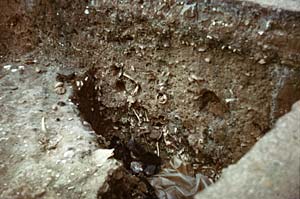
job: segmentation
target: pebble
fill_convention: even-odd
[[[66,104],[66,103],[62,101],[58,101],[60,102],[57,102],[57,105],[61,106],[65,106]]]
[[[40,68],[36,68],[35,71],[37,73],[41,73],[41,69]]]
[[[265,59],[261,59],[257,62],[262,65],[266,64],[266,63]]]
[[[19,70],[24,70],[26,68],[22,65],[21,65],[19,66],[18,67]]]
[[[90,124],[86,121],[84,121],[82,122],[84,126],[90,126]]]
[[[207,50],[204,48],[198,48],[198,52],[205,52]]]
[[[205,62],[210,63],[211,61],[212,60],[208,57],[207,56],[204,60]]]
[[[130,164],[130,168],[134,173],[138,173],[143,172],[143,168],[141,163],[136,161],[132,161]]]
[[[259,30],[258,33],[259,35],[263,35],[264,33],[264,31],[263,30]]]
[[[3,66],[4,69],[9,70],[11,69],[12,65],[7,65]]]
[[[52,106],[52,110],[56,111],[58,108],[55,104],[53,105]]]
[[[16,86],[14,86],[9,89],[13,90],[17,90],[19,88]]]
[[[189,80],[192,81],[204,81],[204,79],[200,77],[196,76],[198,75],[192,74],[191,73]]]
[[[64,83],[62,82],[58,82],[55,84],[55,88],[62,87],[63,87]]]
[[[209,40],[213,39],[213,37],[209,35],[207,35],[206,38],[211,39]]]
[[[66,151],[63,156],[65,157],[63,158],[72,158],[75,154],[76,153],[72,150],[68,150],[70,151]]]
[[[233,102],[237,100],[236,98],[226,98],[225,101],[226,103]]]
[[[66,89],[63,87],[57,87],[59,88],[55,88],[55,92],[59,95],[62,95],[66,93]]]

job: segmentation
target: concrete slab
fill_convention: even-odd
[[[246,0],[247,1],[257,3],[264,7],[268,7],[271,6],[271,7],[283,9],[293,11],[300,11],[300,0]],[[240,0],[240,1],[244,1],[245,0]]]
[[[300,197],[300,113],[300,100],[294,104],[291,112],[280,118],[273,129],[254,146],[252,150],[243,157],[237,164],[229,166],[227,169],[224,169],[223,175],[219,181],[195,197],[197,199],[204,199],[208,198],[213,199],[222,199],[226,198],[237,199],[241,198],[246,199],[258,198],[271,199],[295,199]]]

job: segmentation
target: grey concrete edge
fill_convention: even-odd
[[[293,105],[293,106],[291,111],[279,119],[272,130],[269,132],[260,140],[256,144],[239,162],[223,170],[223,174],[219,181],[194,197],[197,199],[210,199],[225,198],[236,199],[240,198],[247,199],[259,198],[270,199],[296,199],[300,198],[300,100]]]
[[[263,7],[271,7],[277,9],[281,9],[293,11],[300,11],[300,0],[238,0],[241,1],[247,1],[259,4]]]

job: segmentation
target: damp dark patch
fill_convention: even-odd
[[[103,136],[106,140],[104,141],[109,141],[117,132],[117,127],[121,125],[117,122],[112,120],[112,115],[115,118],[120,118],[122,114],[124,114],[126,110],[126,107],[121,107],[117,109],[113,108],[108,108],[104,105],[103,105],[99,99],[100,92],[96,87],[95,89],[97,79],[94,75],[96,70],[92,69],[85,73],[84,78],[79,78],[74,85],[74,94],[72,98],[73,103],[76,104],[81,114],[82,119],[90,124],[97,134]],[[126,123],[122,125],[126,126]]]
[[[128,199],[132,198],[151,199],[158,199],[158,198],[155,193],[155,191],[146,178],[133,175],[132,175],[125,169],[121,167],[116,170],[110,175],[108,176],[104,186],[103,186],[99,189],[97,198],[100,199]]]
[[[129,140],[125,145],[119,138],[115,136],[111,141],[110,148],[114,148],[114,157],[119,160],[121,160],[124,164],[125,168],[132,172],[134,174],[142,176],[151,176],[158,173],[160,169],[161,163],[162,163],[160,158],[156,155],[155,154],[145,150],[144,147],[133,139]]]
[[[148,177],[158,173],[161,167],[162,161],[157,155],[152,152],[147,150],[130,135],[129,122],[120,122],[121,118],[127,115],[127,106],[116,108],[107,107],[100,100],[101,92],[97,87],[98,78],[95,76],[96,72],[94,68],[87,72],[73,84],[74,90],[74,94],[71,99],[74,104],[76,104],[84,121],[89,123],[98,136],[99,144],[103,147],[114,148],[114,158],[123,162],[123,167],[113,173],[107,181],[109,188],[105,190],[103,189],[99,190],[98,198],[132,198],[153,199],[157,198],[154,189],[147,180]],[[118,91],[126,89],[122,81],[118,80],[116,86]],[[119,132],[121,128],[125,129],[125,135]],[[62,79],[61,74],[59,79]]]

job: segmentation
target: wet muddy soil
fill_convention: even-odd
[[[34,48],[34,55],[45,56],[50,60],[61,60],[66,67],[82,68],[84,72],[72,77],[69,82],[73,84],[74,92],[72,99],[80,111],[83,124],[95,130],[100,147],[110,148],[116,138],[125,145],[133,139],[149,153],[162,160],[162,168],[167,167],[169,160],[176,156],[191,166],[190,176],[200,172],[215,182],[220,176],[223,168],[238,161],[271,127],[278,117],[284,114],[296,100],[300,99],[299,36],[299,14],[256,7],[251,4],[211,1],[204,2],[189,1],[185,2],[167,1],[156,3],[139,1],[128,3],[108,2],[38,1],[32,4],[7,4],[7,11],[1,14],[6,17],[0,26],[7,28],[6,34],[1,35],[2,46],[1,59],[7,61],[19,53],[29,52]],[[137,194],[144,199],[151,190],[139,177],[131,176],[132,168],[127,166],[127,171],[123,171],[135,187],[143,187],[147,192],[132,193],[132,188],[119,184],[124,178],[117,178],[109,183],[112,187],[98,196],[103,198],[123,186],[132,194]],[[16,36],[16,43],[8,43],[11,35]],[[130,198],[125,192],[115,198]],[[26,9],[21,15],[14,12]],[[68,81],[63,78],[58,81]],[[15,51],[10,48],[16,46]]]

